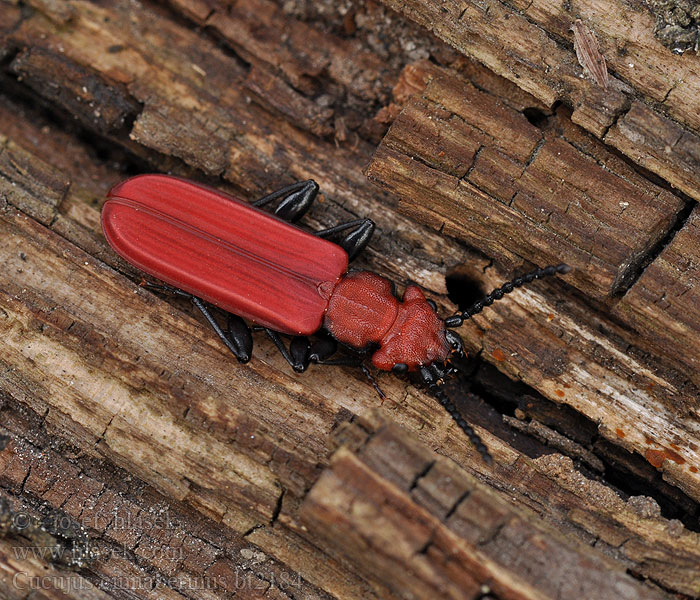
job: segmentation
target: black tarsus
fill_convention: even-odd
[[[475,303],[467,310],[458,312],[451,316],[445,319],[445,325],[452,328],[461,326],[465,320],[479,313],[486,307],[490,305],[515,289],[542,277],[552,276],[558,273],[565,274],[571,271],[571,266],[564,264],[560,264],[555,266],[549,266],[515,278],[496,289],[480,300]]]
[[[269,328],[263,329],[273,342],[280,353],[293,369],[296,372],[300,373],[305,371],[309,364],[308,355],[308,339],[300,337],[294,337],[291,345],[292,351],[288,350],[279,333]],[[299,342],[295,343],[296,340],[305,340],[306,344],[306,351],[302,353]]]
[[[361,369],[364,374],[379,396],[382,401],[387,397],[379,386],[376,380],[367,366],[363,362],[361,357],[342,357],[340,358],[314,361],[315,364],[327,366],[348,366]]]
[[[318,184],[313,180],[308,180],[289,185],[273,192],[253,202],[252,206],[261,207],[280,198],[284,198],[273,212],[277,216],[284,220],[294,223],[306,214],[311,207],[318,194],[319,188]]]
[[[379,386],[376,380],[369,369],[364,363],[360,363],[360,367],[363,373],[369,381],[379,396],[382,402],[386,399],[386,395]]]
[[[140,285],[145,288],[167,292],[190,300],[197,309],[201,312],[220,339],[241,363],[248,363],[252,355],[253,342],[250,329],[241,318],[228,312],[227,331],[222,329],[204,302],[199,298],[189,293],[166,284],[143,281]]]
[[[359,218],[321,231],[315,232],[316,236],[324,238],[330,237],[348,229],[353,229],[337,242],[347,253],[351,262],[368,244],[375,230],[375,224],[370,218]]]
[[[227,322],[227,328],[226,333],[222,330],[209,310],[202,300],[195,296],[191,296],[192,302],[200,311],[223,342],[236,357],[239,362],[245,363],[249,362],[252,354],[253,342],[250,329],[245,323],[242,318],[234,314],[228,313]]]

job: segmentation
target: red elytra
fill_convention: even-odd
[[[347,273],[348,255],[338,245],[315,236],[229,195],[192,182],[164,175],[143,175],[121,182],[111,190],[102,212],[103,230],[110,245],[126,260],[153,276],[225,310],[282,333],[294,335],[310,335],[324,326],[339,341],[358,349],[373,343],[379,346],[372,356],[374,367],[390,371],[394,365],[404,364],[411,370],[447,359],[451,351],[444,325],[417,286],[407,286],[402,303],[392,294],[393,284],[379,275],[365,271]]]

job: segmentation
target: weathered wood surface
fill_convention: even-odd
[[[601,425],[602,434],[612,439],[624,436],[623,444],[659,466],[668,458],[671,475],[686,490],[697,486],[697,424],[694,407],[698,394],[698,301],[694,287],[697,280],[696,249],[700,243],[695,216],[681,199],[643,178],[595,139],[570,122],[565,111],[556,112],[543,132],[510,107],[499,105],[497,98],[455,75],[423,62],[409,67],[416,92],[401,111],[374,156],[367,173],[370,178],[400,198],[400,209],[441,231],[468,241],[503,265],[516,266],[526,258],[542,265],[565,260],[576,270],[567,280],[590,296],[610,303],[619,317],[635,330],[621,328],[609,320],[584,333],[580,324],[587,307],[572,299],[565,306],[548,304],[540,299],[523,300],[530,308],[518,313],[511,307],[497,305],[483,318],[492,334],[472,339],[490,358],[555,401],[568,403]],[[670,365],[688,366],[688,371],[668,372],[659,388],[654,359],[630,359],[629,348],[636,344]],[[566,311],[577,313],[578,318],[564,325]],[[660,240],[667,245],[659,257],[654,260]],[[651,440],[662,447],[649,448]],[[639,419],[627,420],[634,411]]]
[[[649,592],[631,583],[617,564],[596,554],[584,543],[573,547],[540,522],[533,510],[518,508],[458,468],[453,462],[428,451],[414,441],[407,432],[393,425],[388,426],[374,415],[369,415],[354,435],[342,430],[337,434],[342,440],[351,437],[358,448],[353,454],[351,444],[342,447],[332,456],[330,465],[309,493],[301,510],[301,517],[311,530],[328,539],[334,551],[350,556],[364,569],[380,577],[385,584],[406,596],[458,598],[492,593],[498,598],[519,600],[552,597],[645,597]],[[554,460],[549,464],[552,469],[568,475],[571,465]],[[585,564],[564,558],[576,553],[586,556]],[[626,510],[614,495],[610,498],[622,515]],[[526,558],[530,553],[542,556],[536,564]],[[402,578],[396,578],[397,570],[407,568]],[[389,539],[382,534],[385,528],[393,532]],[[464,577],[464,565],[468,565],[470,577]]]
[[[690,373],[700,373],[700,350],[697,343],[700,333],[700,209],[695,207],[681,229],[656,259],[648,266],[635,284],[614,308],[614,312],[644,335],[653,351],[670,355],[672,359],[687,366]]]
[[[522,263],[522,256],[538,264],[569,263],[574,271],[567,280],[595,299],[604,299],[625,289],[647,258],[652,248],[667,234],[685,206],[681,199],[644,178],[595,140],[568,123],[565,114],[544,131],[529,122],[522,113],[499,103],[497,98],[454,75],[450,75],[426,62],[411,66],[411,79],[423,79],[425,88],[409,100],[381,144],[367,175],[400,197],[405,211],[411,214],[430,212],[430,224],[510,264]]]
[[[681,360],[667,350],[696,326],[682,302],[692,291],[696,263],[688,260],[666,318],[684,328],[660,347],[620,323],[647,323],[645,294],[664,294],[663,276],[675,269],[688,242],[683,229],[656,258],[659,242],[686,218],[687,204],[571,124],[564,109],[551,118],[555,126],[540,130],[518,112],[545,104],[440,44],[377,5],[308,9],[303,22],[270,1],[246,0],[229,9],[224,3],[181,0],[160,4],[29,1],[20,6],[0,2],[0,199],[0,336],[0,434],[10,438],[0,455],[0,487],[15,511],[60,510],[85,526],[103,558],[76,571],[62,564],[44,596],[59,597],[58,584],[70,576],[86,585],[68,598],[302,598],[497,597],[558,598],[587,595],[593,581],[599,598],[662,598],[700,595],[697,520],[696,374],[682,369],[695,361],[695,346]],[[463,379],[449,389],[493,452],[496,467],[489,469],[432,397],[388,374],[378,376],[386,397],[381,418],[370,413],[381,401],[359,372],[316,368],[296,376],[269,343],[257,336],[254,361],[238,366],[188,306],[138,288],[140,275],[109,251],[99,231],[99,206],[109,186],[127,175],[154,169],[189,176],[250,198],[289,181],[314,177],[325,194],[304,223],[316,229],[355,215],[371,215],[380,229],[361,263],[403,283],[416,280],[448,313],[444,273],[457,267],[487,290],[523,261],[580,260],[570,281],[580,292],[556,282],[537,284],[490,309],[462,330],[471,351],[534,389],[514,386],[481,366],[474,384],[537,431],[550,447],[503,424],[501,413],[463,394]],[[396,124],[419,117],[430,101],[448,99],[447,87],[421,102],[426,81],[412,61],[427,56],[481,88],[473,100],[489,94],[478,128],[456,119],[442,129],[444,149],[428,127],[422,141],[436,150],[405,173],[409,181],[427,167],[457,178],[474,144],[478,164],[459,185],[479,185],[481,197],[503,192],[492,184],[504,168],[523,168],[526,177],[512,177],[511,194],[539,193],[556,156],[569,186],[581,186],[580,174],[629,191],[630,205],[615,212],[615,190],[596,194],[598,241],[588,247],[600,270],[589,269],[583,258],[584,231],[570,218],[537,247],[516,236],[487,236],[482,219],[516,210],[495,198],[486,214],[475,204],[470,228],[434,230],[433,201],[422,208],[378,191],[362,174],[387,126],[404,109]],[[40,560],[18,558],[16,548],[33,542],[15,535],[0,546],[1,591],[11,599],[28,596],[12,578],[45,572]],[[602,484],[580,472],[563,452],[588,458]],[[448,234],[506,260],[495,267]],[[610,297],[633,284],[612,318]],[[475,520],[479,506],[499,523]],[[530,232],[544,231],[532,208]],[[527,226],[521,211],[512,233]],[[498,140],[499,129],[512,136],[509,144]],[[655,259],[638,279],[645,258]]]
[[[698,152],[700,148],[700,66],[695,55],[675,55],[653,36],[655,18],[642,3],[629,4],[621,0],[577,0],[561,3],[544,0],[505,2],[499,0],[448,2],[437,0],[383,0],[385,4],[419,23],[463,53],[481,62],[495,72],[510,80],[549,107],[560,101],[572,108],[572,121],[621,151],[632,160],[651,170],[691,197],[700,199]],[[611,75],[609,87],[604,88],[584,76],[573,47],[573,25],[578,18],[597,38]]]

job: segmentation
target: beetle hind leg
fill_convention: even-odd
[[[310,361],[309,353],[310,345],[308,338],[299,336],[293,338],[288,350],[279,333],[269,328],[263,328],[266,333],[274,343],[280,353],[293,369],[294,371],[299,373],[303,372],[308,368]]]
[[[306,214],[311,207],[319,191],[319,185],[313,180],[308,180],[290,185],[275,191],[253,202],[253,206],[261,207],[281,198],[283,199],[274,210],[274,214],[282,219],[293,223],[297,221]]]
[[[251,330],[241,317],[228,313],[226,332],[222,329],[204,302],[199,298],[189,293],[165,284],[160,284],[148,282],[143,282],[142,286],[150,289],[168,292],[191,300],[193,304],[203,315],[212,328],[228,349],[232,352],[239,362],[244,363],[250,362],[253,346]]]
[[[375,224],[371,219],[365,218],[361,218],[314,233],[319,237],[327,238],[349,230],[337,243],[346,251],[351,261],[367,246],[375,230]]]
[[[227,321],[227,327],[226,332],[221,328],[216,320],[202,300],[195,296],[191,297],[193,303],[200,311],[209,323],[221,340],[241,363],[248,363],[251,357],[253,345],[252,335],[250,329],[241,317],[229,313]]]

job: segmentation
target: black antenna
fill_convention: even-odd
[[[490,305],[515,289],[533,281],[533,280],[554,275],[558,273],[565,274],[571,271],[571,267],[566,264],[560,264],[556,266],[549,266],[516,278],[496,289],[480,300],[475,303],[467,310],[458,312],[451,316],[445,319],[445,326],[452,328],[459,327],[463,324],[465,320],[479,313],[486,307]]]
[[[420,374],[430,393],[434,396],[450,415],[472,443],[480,454],[485,463],[492,464],[493,460],[487,448],[479,436],[462,416],[451,399],[447,396],[442,388],[443,381],[443,376],[454,370],[451,366],[447,371],[443,371],[438,365],[434,364],[428,367],[424,366],[420,367]]]
[[[485,463],[491,465],[494,461],[487,448],[479,436],[470,425],[461,415],[454,404],[445,393],[443,389],[438,385],[431,385],[428,389],[452,417],[459,427],[464,432],[480,454]]]

